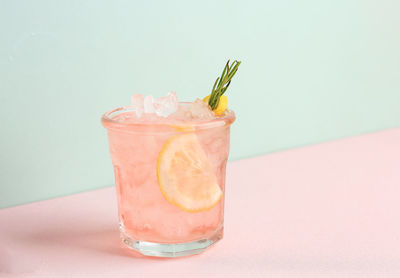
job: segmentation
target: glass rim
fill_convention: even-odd
[[[228,109],[224,116],[209,120],[196,120],[188,122],[180,121],[179,120],[168,122],[148,122],[126,123],[113,119],[113,117],[121,113],[135,111],[132,105],[126,105],[128,106],[123,106],[110,110],[102,115],[101,120],[103,126],[108,129],[132,129],[150,126],[154,127],[153,131],[159,127],[173,126],[176,127],[182,127],[183,129],[189,125],[197,130],[200,129],[207,129],[219,127],[228,126],[232,124],[236,119],[234,111]],[[181,105],[188,105],[192,102],[177,102]]]

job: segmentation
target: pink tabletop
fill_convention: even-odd
[[[176,259],[164,259],[146,258],[120,247],[117,220],[116,201],[114,187],[1,210],[0,215],[0,277],[264,277],[400,277],[400,128],[375,133],[262,156],[230,163],[228,169],[226,201],[225,238],[203,254]]]

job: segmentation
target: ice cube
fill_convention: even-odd
[[[160,97],[154,100],[154,106],[155,112],[158,116],[167,117],[173,113],[178,109],[178,102],[177,97],[175,92],[170,92],[167,96],[163,97]]]
[[[215,118],[215,114],[211,111],[207,103],[204,102],[200,99],[196,99],[189,107],[189,112],[191,113],[191,117],[195,119],[200,119],[204,120],[213,119]]]
[[[153,113],[155,112],[154,105],[154,97],[151,95],[147,95],[144,99],[144,113],[149,113],[147,114]]]
[[[144,109],[144,97],[140,94],[135,94],[131,96],[132,105],[134,109],[137,116],[137,117],[141,117],[142,114]]]
[[[154,98],[151,94],[145,97],[140,94],[136,94],[131,96],[132,101],[132,105],[136,113],[137,117],[141,117],[143,113],[150,114],[156,114],[157,116],[166,117],[176,112],[178,108],[178,102],[177,97],[175,92],[170,92],[166,97]]]

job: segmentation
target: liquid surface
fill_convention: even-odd
[[[192,103],[181,103],[178,107],[177,111],[173,113],[167,117],[160,116],[155,113],[142,113],[138,116],[134,108],[128,107],[120,111],[116,111],[107,116],[114,121],[121,123],[149,123],[162,124],[185,123],[198,123],[222,119],[229,116],[233,114],[230,110],[226,110],[222,115],[216,116],[208,107],[204,102],[199,100]]]

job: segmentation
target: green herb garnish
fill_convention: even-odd
[[[215,110],[217,107],[219,103],[220,98],[225,92],[229,86],[233,77],[238,69],[238,68],[241,63],[241,62],[236,60],[231,64],[233,65],[229,65],[230,61],[229,59],[226,64],[220,77],[217,78],[215,82],[209,98],[208,103],[211,109],[211,110]]]

